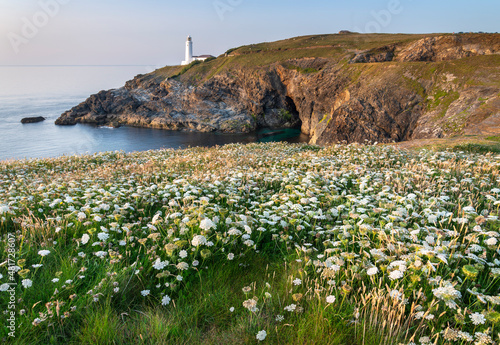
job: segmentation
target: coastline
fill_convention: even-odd
[[[380,142],[387,143],[429,138],[445,138],[461,135],[500,135],[500,85],[496,76],[500,73],[500,34],[381,34],[369,35],[353,33],[336,35],[315,35],[240,47],[216,58],[183,66],[166,66],[148,74],[138,75],[122,87],[93,94],[85,101],[65,112],[55,122],[59,125],[72,125],[82,123],[117,126],[124,125],[172,130],[191,130],[201,132],[249,133],[261,128],[301,128],[302,133],[310,136],[310,143],[325,145],[341,142]]]

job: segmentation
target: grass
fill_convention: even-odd
[[[426,91],[420,83],[416,80],[406,77],[404,77],[404,81],[405,81],[407,87],[417,93],[423,100],[427,99]]]
[[[285,63],[284,66],[288,69],[295,70],[300,73],[306,74],[315,73],[319,71],[318,69],[310,67],[305,68],[298,66],[293,65],[288,63]]]
[[[173,75],[172,78],[176,78],[181,76],[187,72],[189,70],[195,66],[198,65],[202,64],[202,61],[196,60],[183,67],[178,73]]]
[[[442,151],[451,150],[456,152],[479,153],[483,154],[492,153],[500,153],[500,140],[499,136],[491,136],[487,137],[481,136],[466,136],[462,135],[460,136],[455,136],[444,139],[428,139],[416,140],[409,142],[404,142],[396,144],[396,146],[417,150],[424,149],[434,151]]]
[[[374,51],[383,50],[388,46],[395,45],[403,46],[416,40],[434,35],[376,34],[352,34],[348,35],[320,35],[297,37],[285,40],[248,45],[228,50],[231,56],[221,56],[214,60],[218,62],[208,65],[200,65],[192,69],[182,79],[186,81],[202,80],[206,81],[215,75],[232,69],[251,68],[259,68],[278,63],[282,63],[289,68],[297,69],[299,72],[307,74],[316,72],[317,68],[305,68],[291,65],[286,61],[307,58],[325,58],[330,60],[330,64],[335,64],[352,55],[352,50],[370,50]],[[487,56],[479,56],[451,61],[427,63],[410,62],[399,64],[415,69],[415,74],[424,79],[432,79],[436,73],[450,73],[456,75],[460,82],[478,83],[485,83],[498,86],[497,78],[491,78],[489,73],[498,66],[499,56],[494,54]],[[199,78],[193,78],[195,74],[199,74]]]
[[[498,158],[494,153],[461,148],[466,142],[456,140],[455,149],[406,151],[387,146],[340,145],[324,148],[311,145],[272,144],[228,145],[223,147],[151,151],[126,154],[121,152],[1,163],[0,203],[0,251],[9,249],[9,235],[15,237],[15,261],[0,265],[0,303],[5,308],[10,300],[5,284],[13,272],[16,288],[16,338],[9,337],[9,328],[1,327],[1,339],[16,344],[256,344],[265,335],[264,344],[407,344],[411,342],[447,344],[444,338],[457,331],[477,338],[481,333],[497,341],[498,290],[500,286],[500,270],[498,258],[499,217]]]
[[[232,51],[232,54],[250,54],[256,52],[261,52],[279,50],[288,50],[329,46],[336,46],[355,47],[361,49],[372,49],[391,44],[401,42],[407,42],[425,37],[427,35],[413,35],[395,34],[391,35],[383,34],[372,34],[368,35],[358,34],[353,34],[349,35],[317,35],[297,37],[279,41],[255,44],[243,46]]]
[[[227,52],[232,56],[221,56],[211,61],[187,68],[180,66],[169,67],[158,70],[152,73],[163,77],[179,76],[181,80],[195,85],[209,80],[216,75],[226,73],[231,70],[248,69],[257,69],[278,63],[282,63],[285,67],[293,69],[305,74],[313,74],[319,70],[314,67],[306,67],[296,66],[288,61],[312,58],[324,58],[329,60],[329,65],[337,64],[351,56],[353,50],[370,50],[377,51],[389,45],[403,45],[430,35],[378,34],[363,35],[359,34],[350,34],[348,35],[320,35],[297,37],[285,40],[248,45],[231,49]],[[459,72],[460,75],[468,78],[483,65],[494,67],[498,62],[498,56],[484,56],[465,59],[465,62],[449,62],[425,64],[419,63],[404,63],[405,66],[412,66],[417,69],[422,69],[417,73],[424,78],[431,79],[436,70],[452,73]],[[472,80],[476,80],[475,76]]]
[[[149,75],[153,76],[160,82],[167,78],[169,78],[180,73],[180,71],[185,67],[181,66],[166,66],[164,67],[156,70]]]
[[[269,329],[274,327],[287,328],[265,315],[262,320],[248,320],[247,314],[238,307],[244,294],[241,287],[252,284],[254,293],[257,287],[269,283],[278,291],[287,290],[287,276],[301,270],[295,265],[283,267],[282,257],[269,247],[259,254],[253,253],[234,261],[220,260],[211,263],[210,268],[201,267],[196,276],[186,282],[179,292],[173,309],[167,313],[161,308],[138,302],[137,297],[142,287],[128,287],[127,295],[121,298],[111,297],[95,306],[91,305],[73,317],[72,322],[64,327],[53,325],[44,333],[34,333],[16,339],[15,344],[56,344],[62,342],[70,344],[233,344],[244,344],[252,341],[253,336],[249,336],[248,329],[257,331],[263,327]],[[341,343],[350,337],[343,334],[344,324],[334,324],[328,327],[318,327],[318,309],[312,309],[303,314],[302,320],[291,330],[269,335],[269,341],[279,342],[280,337],[287,339],[286,344],[314,344],[320,339],[330,338]],[[53,266],[66,272],[67,276],[58,276],[62,280],[74,275],[69,268],[67,255],[62,253],[61,257],[67,257],[63,262],[55,262],[44,271],[49,273]],[[97,283],[107,275],[94,271],[86,273],[94,277],[94,282],[89,287]],[[279,302],[266,313],[279,314],[283,306]],[[35,300],[50,300],[50,294],[25,297]],[[119,286],[125,285],[129,277],[125,276],[117,280]],[[237,311],[230,312],[230,306],[237,306]],[[314,331],[314,341],[311,341],[311,326]],[[103,270],[108,272],[109,268],[102,266]],[[331,331],[335,331],[336,335],[332,337]],[[42,279],[49,279],[41,275]],[[298,337],[291,341],[299,333]]]
[[[452,91],[436,90],[433,95],[433,101],[428,103],[428,109],[434,109],[439,107],[443,108],[437,117],[440,118],[444,117],[449,107],[454,101],[458,99],[460,95],[458,92]]]
[[[291,121],[293,119],[293,115],[288,110],[284,109],[280,109],[279,113],[282,118],[286,121]]]
[[[498,73],[496,70],[500,62],[500,55],[487,55],[485,56],[479,56],[471,57],[450,61],[443,63],[443,73],[450,73],[456,76],[460,82],[472,85],[483,85],[495,87],[500,87],[500,82],[498,79]]]
[[[498,144],[481,144],[467,143],[469,144],[464,144],[458,145],[453,147],[453,150],[474,153],[500,153],[500,145]]]
[[[110,343],[114,342],[118,344],[193,344],[223,344],[244,343],[243,339],[250,338],[243,332],[246,319],[241,311],[230,312],[229,306],[238,306],[243,295],[240,286],[245,286],[251,283],[261,283],[266,280],[272,282],[273,278],[270,273],[276,263],[275,259],[260,255],[252,256],[232,263],[224,262],[214,263],[217,268],[213,267],[207,270],[201,269],[199,273],[199,278],[186,282],[184,290],[179,293],[174,309],[168,313],[160,308],[146,306],[144,310],[134,310],[124,304],[119,311],[115,305],[113,313],[109,306],[99,310],[94,310],[84,322],[77,341],[81,344]],[[242,270],[238,264],[246,261],[249,265]],[[118,317],[126,311],[126,316]],[[94,318],[104,318],[105,322]],[[268,270],[261,270],[267,266]]]

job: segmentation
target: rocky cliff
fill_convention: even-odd
[[[500,134],[500,34],[414,35],[365,35],[348,33],[340,35],[305,36],[282,41],[246,46],[231,50],[213,60],[184,67],[167,67],[146,75],[138,76],[119,89],[102,91],[62,115],[55,124],[66,125],[81,123],[118,126],[125,125],[177,130],[233,132],[249,132],[261,127],[277,128],[301,126],[302,132],[310,135],[312,143],[325,144],[343,141],[352,142],[373,141],[386,142],[467,134]]]

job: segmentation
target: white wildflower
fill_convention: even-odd
[[[22,282],[22,284],[24,288],[28,288],[31,287],[33,282],[31,281],[33,280],[27,279],[23,279]]]
[[[258,341],[262,341],[266,338],[267,334],[268,333],[264,330],[262,330],[257,333],[256,337]]]
[[[100,240],[104,242],[105,241],[109,238],[109,234],[108,234],[104,232],[100,232],[102,233],[98,233],[97,236],[99,239]]]
[[[87,234],[83,234],[81,240],[81,244],[83,244],[84,245],[88,243],[90,239],[90,236]]]
[[[485,323],[486,321],[486,319],[484,315],[476,312],[476,313],[471,314],[470,317],[471,320],[474,325],[481,325]]]
[[[197,235],[193,237],[192,241],[192,245],[194,246],[198,246],[203,245],[207,243],[207,239],[203,236],[201,235]]]
[[[170,303],[171,299],[168,295],[165,295],[162,299],[161,303],[163,304],[161,305],[168,305]]]
[[[104,258],[108,253],[104,251],[99,251],[95,253],[94,253],[97,257],[102,258]]]
[[[200,228],[204,230],[209,230],[213,228],[216,228],[216,225],[210,219],[206,218],[200,222]]]
[[[445,303],[449,308],[456,309],[457,305],[455,301],[455,299],[457,299],[461,298],[461,293],[453,287],[451,283],[448,282],[443,286],[432,290],[433,294],[439,299],[445,302]]]
[[[334,295],[330,295],[326,297],[326,302],[330,304],[334,303],[336,301],[336,297]]]
[[[169,263],[168,261],[161,261],[161,259],[159,258],[157,258],[153,265],[153,269],[154,268],[157,270],[161,270],[165,268]]]
[[[396,280],[402,278],[404,276],[403,272],[402,272],[399,270],[395,270],[391,272],[390,271],[389,278],[392,280]]]
[[[489,238],[485,241],[486,245],[491,246],[495,246],[497,243],[497,239],[495,237],[491,237]]]
[[[189,269],[189,264],[185,262],[180,262],[176,265],[177,269],[181,270],[185,270]]]

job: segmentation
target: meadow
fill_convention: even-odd
[[[0,162],[0,295],[1,339],[12,344],[401,344],[495,344],[499,343],[500,303],[499,213],[500,209],[500,156],[493,152],[474,153],[457,150],[409,150],[377,145],[338,145],[324,148],[301,144],[269,143],[131,153],[111,152],[92,155]]]

